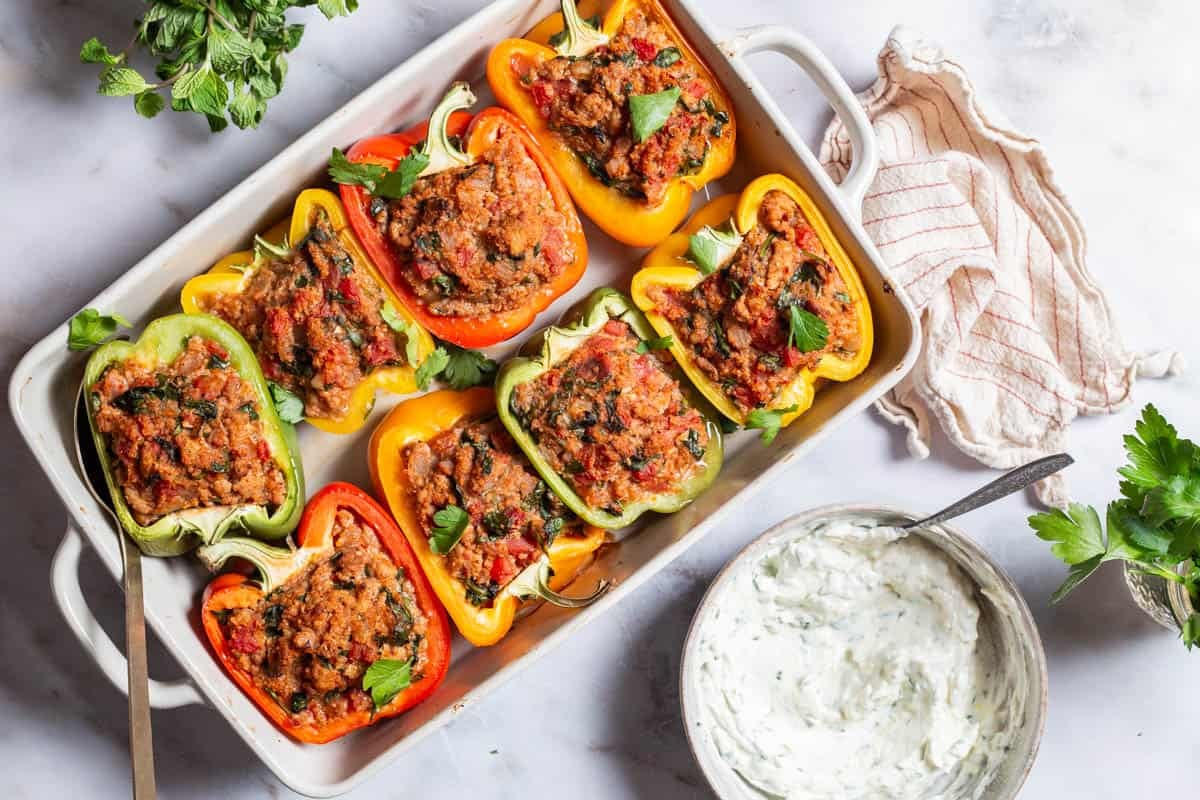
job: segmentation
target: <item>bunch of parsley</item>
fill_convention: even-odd
[[[154,0],[136,23],[136,33],[125,49],[115,54],[95,36],[81,45],[81,62],[104,65],[99,77],[98,94],[110,96],[132,96],[136,112],[148,118],[156,116],[166,105],[164,94],[169,93],[171,109],[204,114],[213,132],[224,129],[230,120],[241,129],[257,127],[266,111],[267,100],[280,92],[288,69],[285,55],[300,43],[305,25],[288,23],[284,17],[289,8],[316,5],[328,19],[349,14],[358,8],[358,0]],[[137,47],[160,59],[155,69],[156,82],[148,80],[130,64],[130,54]]]
[[[1095,508],[1072,503],[1067,512],[1058,510],[1029,517],[1029,522],[1039,537],[1052,543],[1051,551],[1071,567],[1068,577],[1051,598],[1057,603],[1106,561],[1126,561],[1133,569],[1184,585],[1195,602],[1200,588],[1200,446],[1180,436],[1152,404],[1146,406],[1133,434],[1123,438],[1129,462],[1119,470],[1121,497],[1108,505],[1104,527]],[[1188,648],[1200,643],[1200,614],[1193,614],[1182,627],[1181,636]]]

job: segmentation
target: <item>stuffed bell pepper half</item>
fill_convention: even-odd
[[[659,337],[629,299],[611,288],[595,290],[582,304],[531,342],[527,354],[507,361],[497,376],[497,408],[504,425],[551,490],[582,519],[600,528],[618,528],[630,524],[646,511],[673,512],[683,507],[713,482],[723,462],[722,437],[714,414],[676,368],[669,354],[670,338]]]
[[[198,314],[177,314],[154,320],[136,342],[113,340],[93,352],[85,368],[84,386],[90,429],[120,525],[147,555],[168,556],[186,552],[201,542],[212,543],[234,528],[264,539],[283,539],[297,524],[304,502],[303,476],[292,427],[280,419],[253,352],[237,331],[215,317]]]
[[[568,597],[558,594],[587,565],[606,538],[603,530],[585,525],[567,508],[531,466],[498,419],[493,390],[479,387],[462,392],[444,390],[401,402],[373,433],[369,450],[370,471],[378,494],[385,498],[437,594],[462,635],[475,646],[493,645],[507,633],[525,600],[543,600],[562,607],[579,608],[596,600],[608,587],[604,581],[587,597]]]
[[[333,483],[319,491],[306,506],[293,549],[284,549],[240,537],[230,537],[198,551],[202,561],[215,570],[231,557],[244,558],[258,569],[258,581],[236,572],[216,577],[204,591],[201,612],[203,630],[219,662],[238,686],[283,732],[304,743],[323,743],[409,709],[432,694],[446,674],[450,659],[450,632],[447,618],[405,539],[390,516],[364,492],[351,484]]]
[[[870,361],[873,339],[871,310],[859,275],[813,202],[801,188],[782,175],[765,175],[751,182],[740,195],[721,196],[697,211],[688,224],[648,254],[632,281],[632,296],[659,334],[670,339],[672,354],[698,388],[730,420],[766,431],[766,439],[809,409],[820,380],[847,381],[861,373]]]
[[[362,426],[373,405],[376,389],[404,395],[416,390],[415,369],[434,348],[432,339],[415,321],[362,252],[336,195],[326,190],[307,189],[297,197],[291,218],[255,240],[255,249],[234,253],[220,260],[209,272],[186,282],[180,297],[185,312],[204,312],[218,316],[238,329],[254,349],[265,376],[274,384],[272,391],[291,400],[296,412],[318,428],[331,433],[349,433]]]
[[[577,283],[587,264],[587,245],[570,195],[533,138],[517,118],[499,107],[488,108],[473,116],[461,110],[475,103],[475,96],[465,83],[455,84],[434,111],[429,121],[402,133],[378,136],[356,143],[344,157],[335,149],[329,175],[338,182],[351,224],[368,253],[414,317],[435,336],[465,348],[483,347],[507,340],[529,326],[537,314]]]
[[[693,192],[730,171],[734,160],[736,128],[731,101],[713,75],[688,44],[658,0],[613,0],[604,15],[585,20],[601,4],[588,0],[577,7],[574,0],[562,0],[562,12],[543,21],[524,38],[504,40],[489,54],[487,78],[500,103],[514,112],[533,132],[584,214],[614,239],[633,246],[652,246],[663,240],[686,217]]]

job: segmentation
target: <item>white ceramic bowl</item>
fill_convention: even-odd
[[[996,656],[1024,675],[1022,712],[1014,716],[1013,744],[988,785],[975,795],[981,800],[1011,800],[1017,796],[1034,762],[1043,731],[1046,711],[1047,669],[1042,644],[1032,615],[1012,580],[977,543],[953,527],[942,524],[912,532],[944,552],[976,586],[976,600],[980,608],[980,638],[989,641]],[[748,545],[720,571],[704,595],[693,618],[684,644],[680,685],[683,722],[691,748],[704,775],[715,793],[726,800],[763,800],[764,795],[751,787],[721,758],[706,728],[700,726],[703,703],[699,680],[700,658],[697,652],[703,631],[737,570],[758,558],[775,544],[817,524],[840,521],[874,522],[880,525],[898,525],[918,517],[890,507],[859,505],[830,505],[796,515],[771,528]]]

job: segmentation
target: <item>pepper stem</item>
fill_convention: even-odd
[[[468,108],[476,102],[476,97],[467,82],[456,82],[431,113],[426,140],[420,150],[428,159],[428,164],[423,168],[418,177],[437,173],[454,167],[469,166],[473,160],[468,154],[454,144],[447,132],[447,125],[452,114],[456,111]]]
[[[561,0],[561,8],[565,26],[563,32],[565,38],[553,48],[559,55],[567,57],[583,57],[595,49],[608,43],[609,37],[583,20],[579,14],[575,0]]]
[[[292,251],[286,236],[280,244],[274,244],[268,241],[261,236],[257,235],[254,238],[254,249],[256,258],[264,258],[271,256],[278,258],[286,258],[290,256]]]
[[[606,593],[611,586],[608,580],[600,580],[592,593],[583,597],[568,597],[554,591],[549,585],[551,574],[549,559],[544,556],[538,561],[532,564],[520,573],[504,590],[521,599],[537,597],[558,607],[578,609],[590,605]]]
[[[288,548],[276,547],[252,538],[236,536],[224,538],[215,543],[200,547],[196,552],[199,559],[210,571],[217,572],[229,558],[238,557],[250,562],[259,570],[260,584],[264,592],[268,594],[280,586],[305,567],[314,556],[324,548],[309,547],[295,548],[290,546],[290,539]]]
[[[737,230],[734,220],[730,219],[719,227],[704,226],[701,230],[689,237],[689,246],[684,258],[691,261],[706,275],[713,273],[731,259],[743,241],[743,237]]]

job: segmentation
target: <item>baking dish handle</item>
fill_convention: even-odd
[[[84,648],[93,658],[104,674],[115,687],[124,693],[128,691],[127,661],[93,615],[84,595],[78,575],[82,551],[82,538],[73,525],[68,525],[66,533],[54,556],[51,576],[54,595],[61,612]],[[203,698],[188,680],[160,681],[149,679],[149,703],[153,708],[164,709],[204,703]]]
[[[775,25],[763,25],[740,29],[720,46],[727,56],[749,72],[745,57],[756,52],[771,51],[787,56],[811,78],[845,126],[853,149],[852,165],[838,187],[855,219],[861,218],[862,200],[878,169],[879,153],[873,129],[860,102],[840,74],[828,59],[807,37],[787,27]],[[768,96],[765,100],[768,104],[773,103]]]

